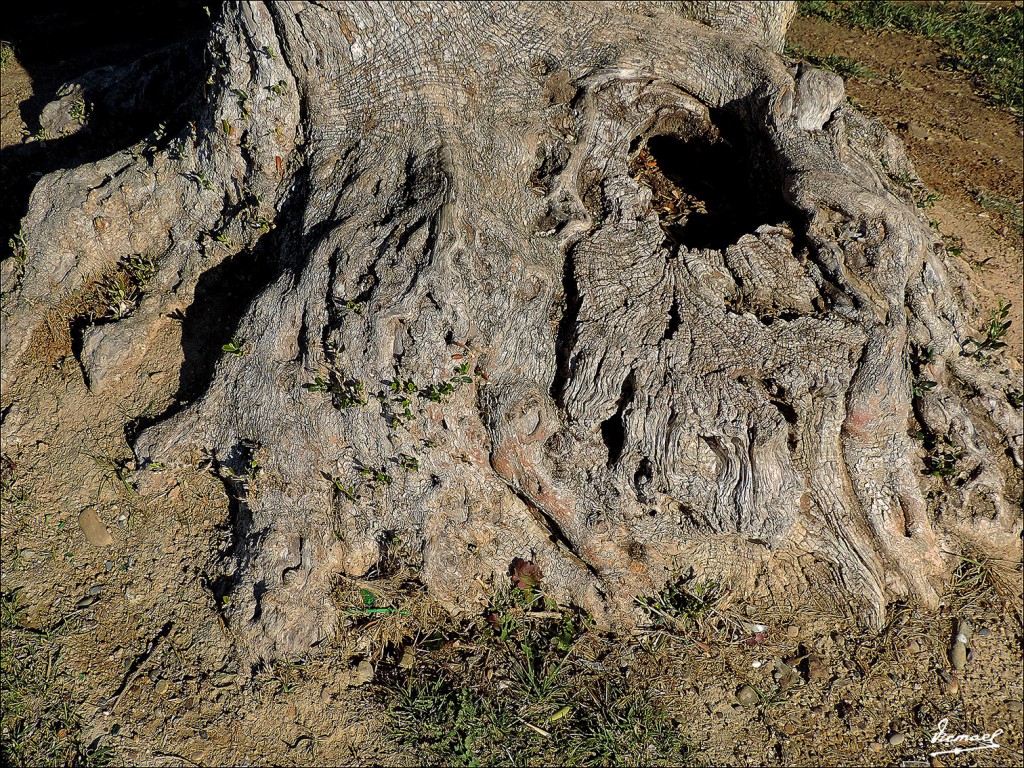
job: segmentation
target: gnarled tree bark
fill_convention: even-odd
[[[8,266],[4,289],[3,378],[10,383],[45,312],[132,253],[151,258],[157,269],[127,317],[85,330],[79,357],[93,390],[113,386],[171,326],[170,310],[189,307],[203,275],[260,247],[271,254],[272,274],[246,311],[200,398],[138,437],[137,456],[172,467],[210,457],[240,499],[230,563],[232,623],[256,654],[294,653],[335,631],[331,578],[368,571],[394,535],[419,554],[430,593],[456,611],[472,606],[518,557],[539,564],[548,593],[613,625],[636,621],[634,596],[652,593],[684,567],[793,594],[809,589],[879,625],[892,598],[935,604],[950,555],[968,544],[1020,558],[1021,411],[1007,400],[1021,375],[968,354],[970,294],[956,264],[900,183],[915,173],[897,139],[847,104],[839,77],[779,57],[793,3],[309,3],[229,4],[212,30],[208,95],[180,134],[41,179],[23,223],[24,270]],[[920,426],[960,454],[940,504],[925,497],[932,484],[911,434]]]

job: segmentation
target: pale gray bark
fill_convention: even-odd
[[[634,596],[651,593],[684,568],[797,596],[811,589],[879,624],[895,597],[935,605],[951,554],[968,544],[1020,557],[1020,413],[1006,399],[1021,377],[964,354],[969,294],[940,238],[893,179],[914,171],[897,139],[847,105],[840,78],[778,57],[791,3],[244,3],[227,8],[213,35],[214,83],[194,126],[151,153],[140,147],[41,180],[23,225],[29,259],[16,287],[4,286],[3,377],[16,376],[28,339],[48,309],[129,253],[150,254],[159,266],[134,314],[85,333],[82,361],[93,389],[112,386],[169,326],[168,309],[188,306],[199,278],[231,253],[243,253],[262,236],[261,220],[276,226],[277,274],[248,308],[237,330],[241,355],[224,354],[205,393],[181,413],[143,433],[135,448],[141,460],[188,465],[210,454],[241,501],[231,559],[232,623],[257,654],[304,649],[336,629],[329,584],[336,573],[364,574],[396,534],[421,558],[424,583],[451,610],[472,610],[517,556],[540,564],[548,593],[615,625],[636,620]],[[715,226],[697,236],[697,222],[666,232],[634,165],[648,138],[664,162],[703,173],[713,189],[703,196]],[[948,435],[963,453],[947,506],[930,503],[912,425],[915,413],[934,434]],[[912,397],[911,347],[931,350],[926,373],[938,386]],[[412,380],[408,419],[390,384]],[[447,396],[429,388],[464,374],[468,379]],[[360,466],[391,475],[390,485],[359,473]],[[317,376],[338,392],[312,391]],[[325,477],[359,493],[354,502]],[[254,457],[262,472],[245,476]]]

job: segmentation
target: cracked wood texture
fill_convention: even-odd
[[[779,57],[792,3],[252,3],[225,6],[208,42],[209,80],[192,122],[173,136],[41,179],[24,220],[24,268],[5,263],[3,365],[5,385],[29,364],[31,336],[58,304],[135,253],[151,258],[156,270],[129,311],[83,330],[79,354],[88,383],[98,393],[123,381],[172,329],[171,310],[197,311],[203,278],[231,261],[240,270],[261,247],[272,267],[196,399],[141,434],[134,446],[143,468],[207,462],[232,489],[234,545],[223,563],[230,624],[249,653],[263,657],[300,652],[337,631],[331,580],[368,572],[397,537],[419,559],[430,594],[454,611],[475,611],[491,587],[505,585],[515,557],[538,564],[550,596],[588,610],[604,625],[627,626],[639,618],[634,600],[688,570],[792,600],[820,600],[881,626],[888,601],[903,598],[934,606],[954,554],[968,547],[1020,559],[1021,412],[1007,399],[1021,372],[966,353],[972,299],[959,267],[899,180],[917,177],[897,139],[847,104],[839,77]],[[958,455],[955,476],[942,480],[924,475],[918,428]]]

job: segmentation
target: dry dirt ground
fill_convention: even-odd
[[[181,363],[181,338],[166,338],[161,350],[140,362],[136,379],[101,399],[90,395],[72,348],[72,304],[32,341],[33,368],[4,395],[5,421],[0,559],[4,605],[4,708],[0,732],[6,762],[31,764],[43,754],[54,764],[200,765],[415,764],[425,759],[406,732],[409,710],[393,694],[411,676],[448,671],[514,697],[498,627],[514,606],[457,622],[439,615],[411,581],[382,566],[376,581],[338,583],[338,598],[350,615],[337,640],[301,659],[283,660],[254,671],[238,666],[217,598],[218,561],[230,545],[231,508],[222,483],[204,471],[174,477],[157,493],[141,496],[133,487],[130,440],[139,424],[174,406]],[[692,583],[660,604],[671,619],[652,611],[652,626],[632,636],[605,638],[579,627],[565,635],[565,663],[555,673],[615,676],[644,707],[658,711],[693,763],[725,765],[1020,765],[1022,760],[1022,647],[1021,564],[960,559],[943,605],[935,614],[895,604],[882,634],[871,634],[812,605],[779,604],[766,594],[732,594],[725,584],[702,592]],[[804,50],[856,59],[871,75],[849,80],[848,96],[906,140],[923,181],[939,197],[925,202],[939,229],[961,252],[978,288],[979,326],[1000,296],[1013,302],[1006,360],[1022,359],[1021,235],[1013,216],[994,209],[992,200],[1022,200],[1022,123],[984,103],[964,78],[939,67],[939,50],[929,42],[897,34],[869,34],[800,18],[790,40]],[[586,727],[568,689],[569,708],[537,718],[543,703],[526,704],[508,736],[510,760],[525,761],[523,748],[553,755]],[[32,78],[16,60],[2,73],[2,145],[20,145],[27,137],[25,103],[55,84]],[[948,734],[986,734],[1002,728],[997,748],[931,758],[933,736],[944,718]],[[970,619],[974,629],[966,668],[954,670],[949,651],[960,619]],[[465,714],[451,761],[469,765],[474,754],[472,717]],[[639,742],[652,731],[640,715],[631,725]],[[554,611],[535,612],[530,621],[564,622]],[[646,763],[642,749],[626,761]],[[373,602],[396,610],[374,614]]]

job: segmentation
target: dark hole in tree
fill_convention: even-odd
[[[618,412],[601,423],[601,432],[603,441],[608,449],[608,465],[610,466],[615,464],[621,456],[624,445],[625,433],[622,414]]]
[[[681,324],[681,318],[679,312],[678,299],[673,299],[669,312],[669,321],[663,336],[664,341],[673,339]]]
[[[657,135],[648,139],[639,169],[643,182],[651,186],[654,193],[652,203],[671,239],[684,247],[723,249],[735,243],[744,234],[752,233],[762,224],[778,224],[794,218],[794,213],[782,198],[780,173],[770,165],[768,149],[755,147],[735,117],[723,113],[715,115],[719,136],[698,136],[685,140],[674,134]]]
[[[262,599],[267,591],[266,581],[262,579],[253,586],[253,594],[255,605],[254,612],[251,621],[258,621],[262,615]]]
[[[649,493],[648,488],[653,480],[654,468],[652,462],[645,456],[638,465],[633,478],[634,487],[637,493],[637,498],[643,503],[649,503],[653,501],[653,496]]]
[[[622,383],[620,395],[617,405],[616,413],[601,423],[601,430],[602,438],[608,450],[608,466],[613,466],[621,457],[625,442],[625,431],[623,415],[625,409],[633,399],[635,387],[635,373],[631,370]]]

